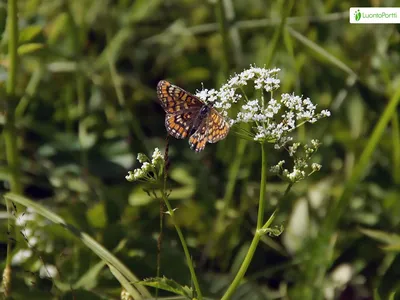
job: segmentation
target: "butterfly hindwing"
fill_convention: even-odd
[[[208,122],[207,131],[207,141],[210,143],[215,143],[225,138],[227,135],[229,131],[229,126],[225,119],[214,109],[211,109],[207,122]]]
[[[167,130],[169,134],[176,138],[181,139],[182,139],[186,138],[192,126],[194,117],[194,112],[192,111],[188,111],[180,114],[168,114],[166,115],[165,124]]]
[[[190,136],[189,141],[190,148],[195,151],[198,152],[202,151],[204,149],[207,142],[208,121],[207,119],[210,117],[206,117],[202,122],[198,128],[195,132],[195,133]]]

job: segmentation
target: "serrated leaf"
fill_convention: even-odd
[[[161,277],[156,277],[154,278],[149,278],[142,281],[137,282],[136,284],[141,284],[143,285],[161,289],[167,291],[171,292],[178,295],[184,296],[192,300],[193,290],[187,286],[183,286],[171,279],[169,279],[165,277],[159,278]]]

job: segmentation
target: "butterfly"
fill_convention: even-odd
[[[229,126],[227,122],[212,105],[203,103],[199,98],[176,86],[164,80],[160,80],[157,86],[157,94],[160,101],[161,105],[166,113],[165,121],[165,125],[168,133],[172,136],[179,139],[183,139],[189,136],[189,144],[191,149],[197,152],[202,151],[205,147],[207,142],[211,143],[215,143],[225,138],[229,131]]]

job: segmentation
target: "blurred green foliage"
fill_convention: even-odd
[[[0,28],[3,33],[1,42],[0,89],[2,112],[14,112],[22,181],[25,196],[46,207],[80,230],[87,233],[117,257],[140,279],[157,276],[157,240],[160,229],[160,203],[148,196],[142,186],[125,181],[126,172],[137,166],[137,152],[151,153],[155,147],[165,148],[164,112],[157,102],[155,86],[160,79],[167,79],[189,91],[205,88],[218,88],[232,74],[254,64],[281,68],[281,92],[292,92],[309,97],[321,108],[330,108],[332,116],[300,131],[297,138],[303,141],[318,137],[323,144],[314,159],[324,167],[309,179],[294,186],[289,198],[282,203],[276,224],[284,224],[285,230],[279,238],[264,237],[246,275],[246,280],[237,291],[233,299],[389,299],[399,286],[400,216],[400,130],[398,108],[382,135],[363,176],[353,193],[345,199],[341,210],[332,210],[334,203],[345,187],[385,107],[400,85],[400,25],[356,25],[348,23],[349,6],[396,6],[396,1],[271,1],[253,0],[249,1],[137,0],[98,1],[94,0],[19,0],[18,5],[19,44],[16,95],[12,99],[5,94],[9,62],[7,54],[8,36],[6,32],[7,5],[0,3]],[[226,140],[207,146],[204,152],[197,154],[190,150],[186,141],[170,139],[170,199],[175,207],[178,224],[182,227],[193,257],[204,295],[217,299],[223,294],[240,265],[251,240],[256,222],[260,171],[259,146],[230,134]],[[13,268],[13,299],[72,299],[117,299],[122,291],[115,275],[89,248],[63,228],[38,216],[23,226],[39,233],[32,256]],[[161,274],[183,285],[191,286],[190,277],[176,233],[168,216],[164,216],[165,224],[162,233]],[[271,214],[286,187],[278,179],[270,176],[267,185],[267,213]],[[10,171],[7,165],[4,139],[0,139],[0,176],[3,193],[9,190]],[[324,223],[335,212],[334,234],[322,239]],[[43,265],[55,265],[59,274],[51,279],[39,277]],[[5,250],[7,238],[6,214],[1,214],[1,247]],[[268,157],[271,165],[282,159],[283,153],[270,147]],[[18,234],[13,253],[29,248],[29,244]],[[229,211],[219,218],[223,203],[230,203]],[[28,213],[25,209],[18,208],[17,219]],[[159,296],[170,295],[160,291]]]

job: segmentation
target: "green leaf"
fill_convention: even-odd
[[[185,185],[194,185],[196,181],[189,173],[187,170],[182,167],[178,167],[173,169],[169,172],[170,179],[171,178],[178,183]]]
[[[97,284],[99,278],[99,274],[106,264],[104,261],[100,261],[95,265],[88,270],[73,286],[74,289],[84,288],[88,290],[94,288]],[[70,286],[68,285],[68,286],[70,290]]]
[[[399,292],[400,292],[400,255],[397,255],[381,279],[378,288],[378,292],[382,300],[383,299],[388,299],[393,296],[394,293]]]
[[[149,278],[142,281],[137,282],[137,284],[140,284],[152,287],[157,288],[174,293],[178,295],[184,296],[192,300],[193,290],[187,286],[183,286],[179,284],[175,281],[170,279],[168,279],[165,277],[159,278],[161,277],[157,277],[153,278]]]
[[[135,206],[142,206],[146,205],[154,200],[154,198],[149,194],[145,191],[144,191],[142,187],[135,187],[130,194],[128,200],[130,205]]]
[[[133,22],[135,23],[145,19],[154,14],[161,2],[160,0],[138,0],[134,1],[129,13],[126,17],[124,21],[127,22]]]
[[[389,233],[382,231],[378,230],[366,229],[360,229],[361,232],[366,235],[374,239],[375,240],[382,242],[389,246],[396,246],[400,245],[400,235],[396,234]]]
[[[109,268],[112,273],[115,277],[120,283],[124,288],[132,297],[137,294],[137,291],[121,272],[119,272],[119,270],[111,265],[109,265]],[[134,299],[136,299],[135,297]]]
[[[105,206],[103,202],[97,204],[91,208],[87,211],[87,216],[88,220],[93,227],[100,228],[104,228],[107,224],[107,218],[105,208]]]
[[[38,203],[16,194],[10,193],[5,193],[4,198],[30,208],[40,215],[61,226],[66,230],[67,230],[81,240],[83,244],[84,244],[100,258],[110,266],[110,265],[117,269],[129,282],[137,282],[138,280],[136,276],[110,252],[91,237],[89,235],[68,223],[61,217]],[[135,292],[130,294],[137,299],[141,299],[144,297],[151,297],[150,293],[144,288],[142,286],[133,284],[135,288]]]
[[[42,26],[38,25],[32,25],[22,29],[19,33],[19,43],[22,44],[28,42],[32,40],[38,35],[39,35],[42,30]]]
[[[68,17],[66,13],[60,13],[55,17],[54,22],[50,23],[48,35],[48,41],[49,45],[52,45],[56,43],[59,39],[61,35],[65,34],[65,29],[67,25],[68,19]]]
[[[44,44],[40,43],[27,43],[29,44],[24,44],[18,47],[18,54],[22,56],[26,54],[29,54],[43,48],[44,46]]]

